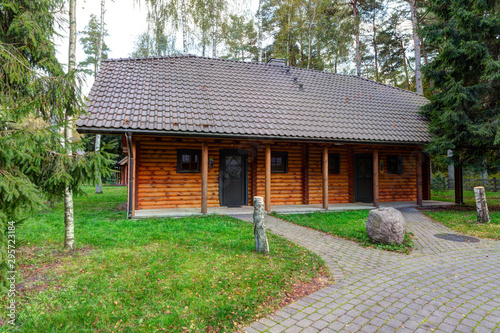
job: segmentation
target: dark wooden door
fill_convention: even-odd
[[[355,157],[355,201],[360,202],[373,202],[373,164],[372,155],[366,154],[356,154]]]
[[[239,150],[220,150],[220,165],[219,176],[220,200],[221,206],[236,206],[247,205],[248,199],[248,169],[247,160],[248,152]]]

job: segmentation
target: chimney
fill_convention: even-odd
[[[282,59],[271,58],[267,63],[267,64],[281,66],[285,66],[285,61],[286,60]]]

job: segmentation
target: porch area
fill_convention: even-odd
[[[335,211],[375,209],[372,203],[364,203],[358,202],[356,203],[349,203],[329,204],[328,209],[325,210],[321,204],[297,205],[277,205],[271,206],[271,212],[283,214],[309,213],[318,211]],[[135,211],[135,219],[146,218],[165,218],[167,217],[174,218],[203,215],[198,208],[169,208],[165,209],[143,209]],[[224,215],[246,215],[253,214],[253,206],[241,206],[239,207],[208,207],[207,214]],[[397,201],[393,202],[380,202],[379,207],[392,207],[397,209],[411,207],[419,207],[415,201]],[[427,200],[423,200],[422,207],[426,208],[448,206],[456,204],[450,202]]]

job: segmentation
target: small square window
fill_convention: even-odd
[[[331,174],[340,174],[340,154],[336,153],[329,153],[328,156],[328,173]]]
[[[201,150],[185,149],[177,150],[177,173],[196,173],[201,172]]]
[[[404,174],[404,171],[403,156],[399,155],[389,155],[387,158],[387,173],[390,174]]]
[[[274,173],[287,173],[288,171],[288,153],[286,152],[271,152],[271,172]]]

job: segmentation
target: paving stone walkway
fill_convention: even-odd
[[[415,235],[416,251],[411,255],[403,255],[376,249],[367,249],[355,243],[287,222],[270,216],[266,218],[266,226],[271,232],[286,238],[319,254],[330,267],[336,283],[293,303],[244,329],[247,333],[264,332],[483,332],[500,333],[500,242],[482,239],[477,243],[462,243],[441,239],[434,236],[445,233],[455,234],[452,230],[427,218],[414,208],[401,209],[408,223],[407,228]],[[252,215],[237,217],[251,222]]]

